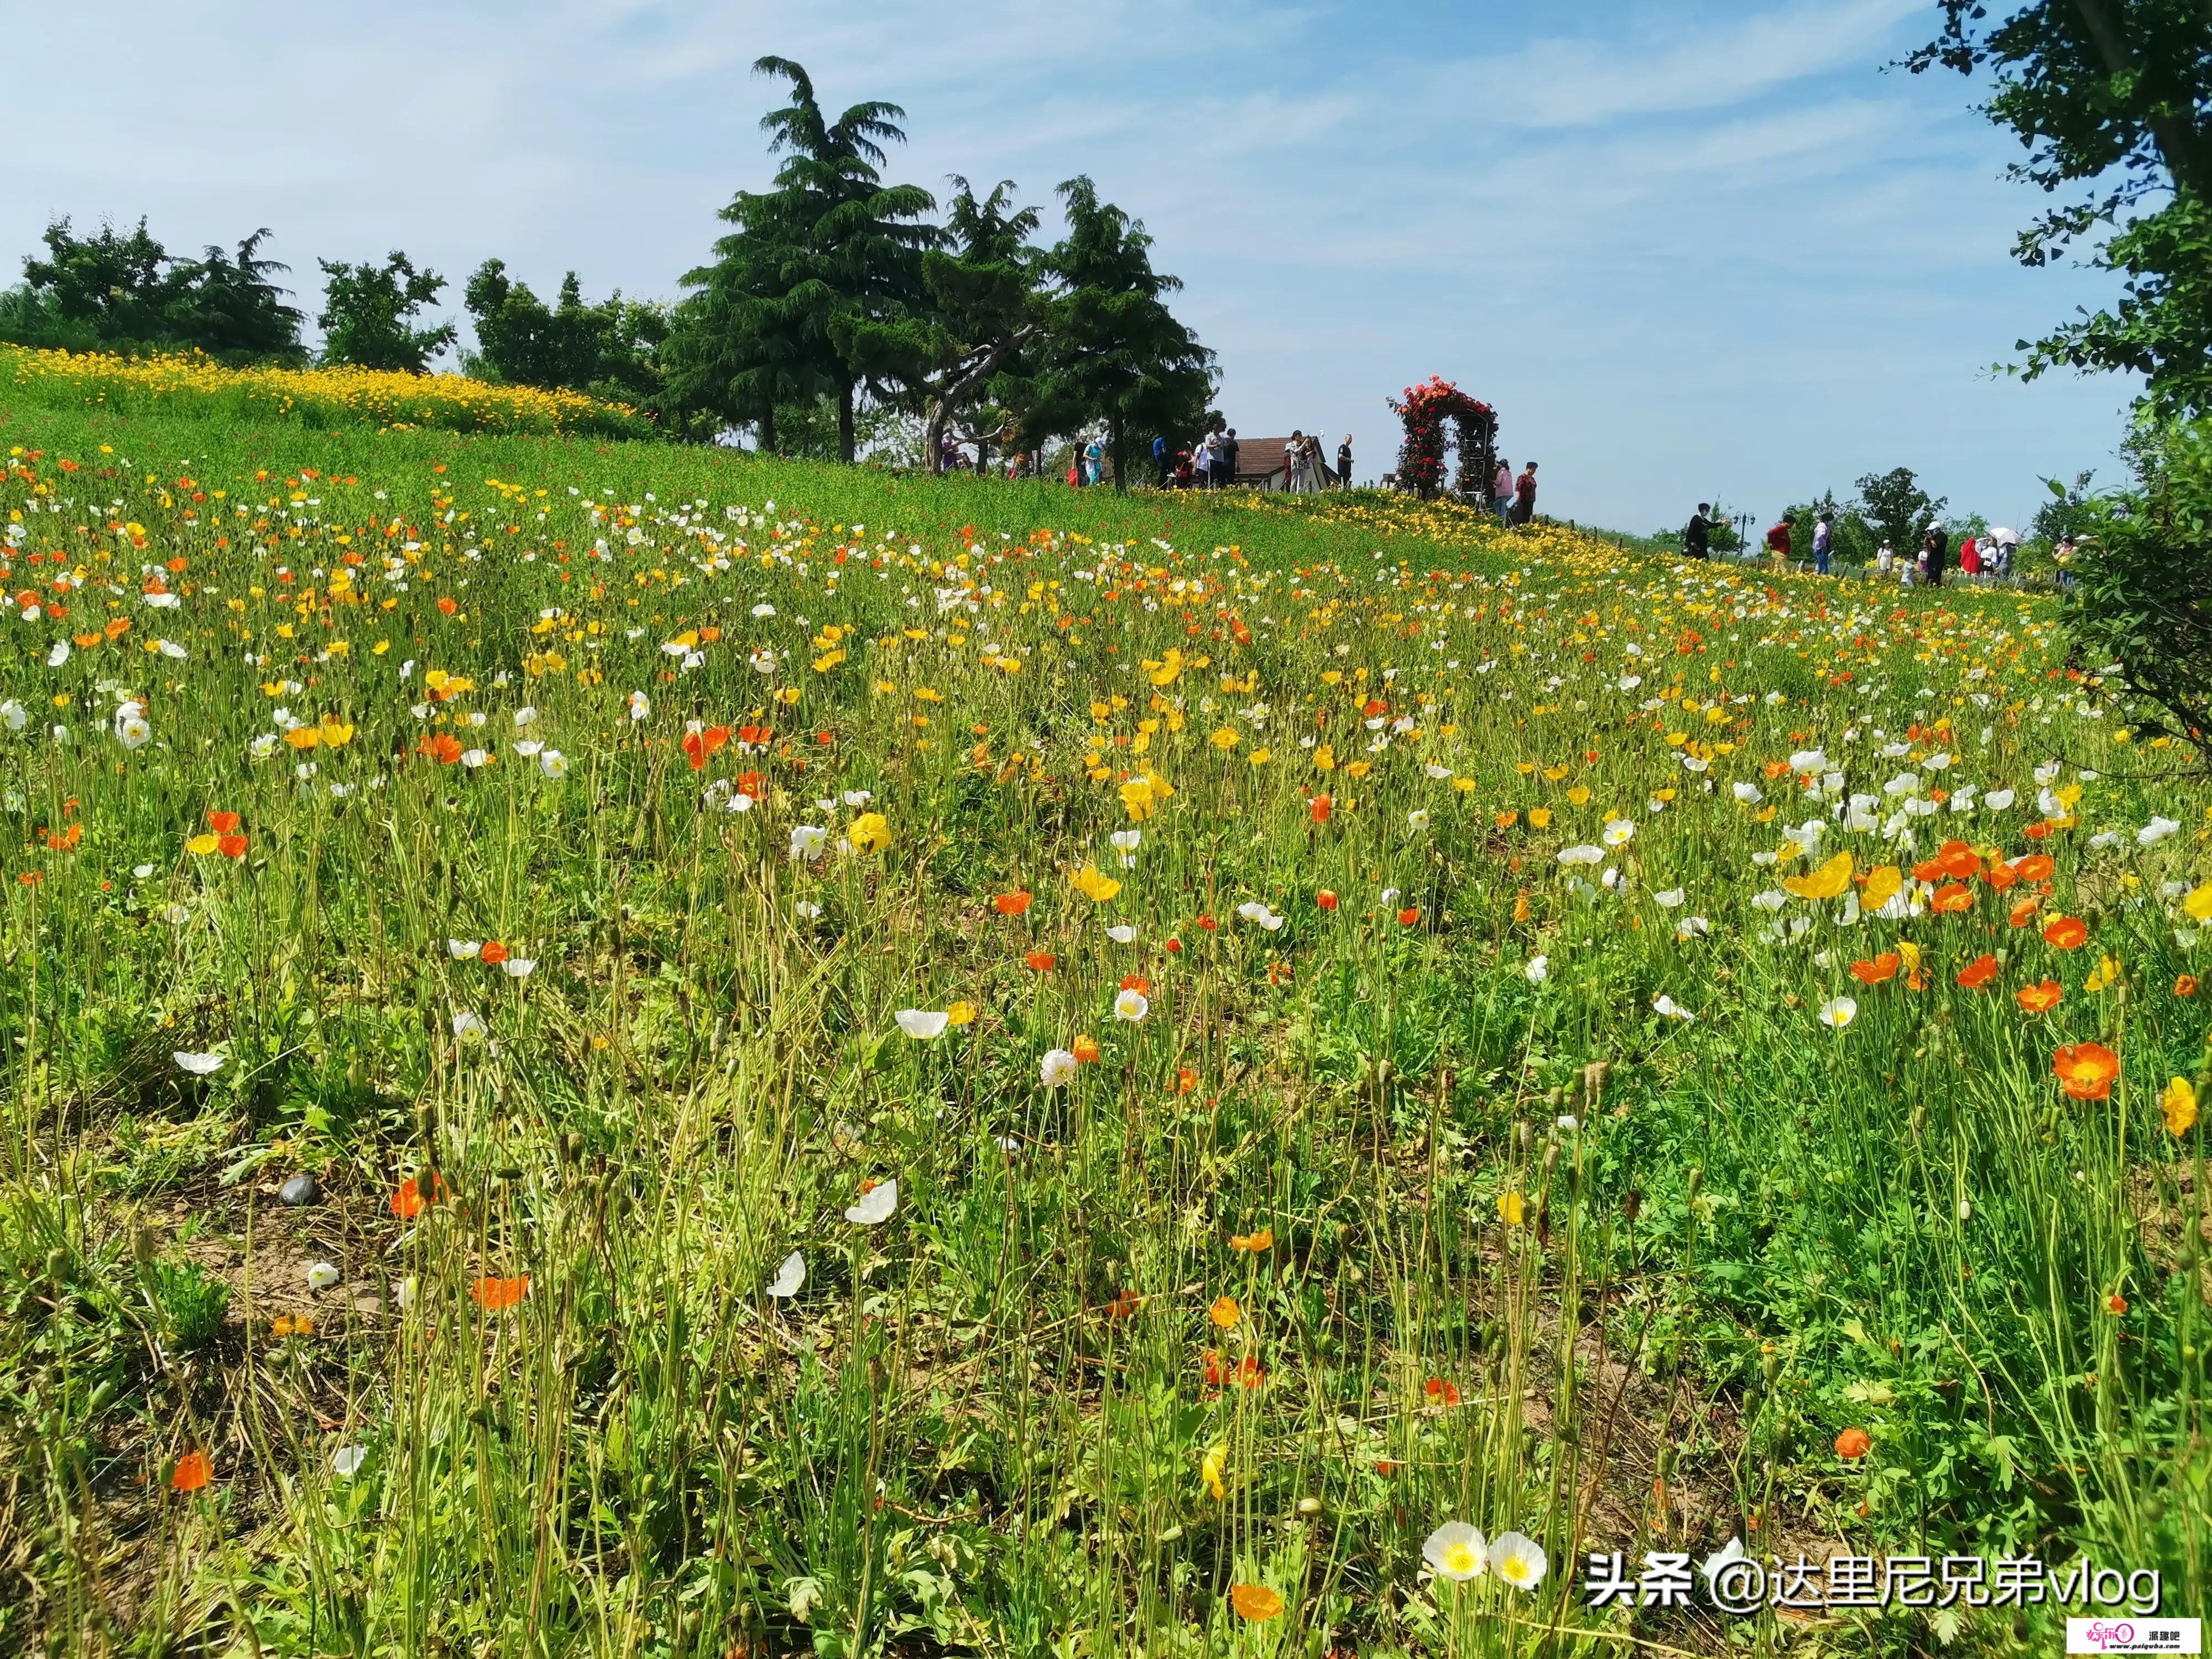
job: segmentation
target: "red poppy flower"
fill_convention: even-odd
[[[683,740],[683,746],[693,770],[703,769],[708,758],[729,741],[732,732],[729,726],[719,726],[687,732]]]
[[[1050,972],[1056,963],[1056,957],[1054,953],[1040,950],[1029,951],[1024,959],[1028,966],[1033,970],[1041,974]]]
[[[751,799],[758,801],[765,799],[767,792],[764,775],[757,771],[748,771],[739,775],[734,781],[737,790]]]
[[[208,827],[218,835],[227,834],[237,830],[241,823],[238,812],[211,811],[207,814]]]
[[[195,1449],[187,1451],[179,1459],[171,1474],[169,1485],[176,1492],[188,1493],[202,1490],[210,1482],[212,1472],[210,1460],[204,1451]]]
[[[1397,911],[1396,919],[1401,927],[1413,927],[1419,921],[1421,912],[1418,907],[1405,907]]]
[[[1972,909],[1974,902],[1974,896],[1972,888],[1960,882],[1953,881],[1936,890],[1930,898],[1930,908],[1937,915],[1955,914]]]
[[[505,961],[510,954],[508,948],[498,941],[489,941],[481,945],[480,958],[485,964],[495,966]]]
[[[390,1201],[390,1208],[394,1214],[403,1219],[413,1219],[430,1205],[441,1201],[445,1196],[445,1188],[441,1177],[433,1173],[429,1177],[429,1189],[427,1194],[423,1191],[420,1176],[410,1176],[404,1179],[394,1192]]]
[[[1846,1460],[1856,1460],[1864,1456],[1871,1448],[1871,1437],[1865,1429],[1854,1426],[1845,1430],[1837,1437],[1834,1445],[1837,1455]]]
[[[1118,989],[1125,991],[1133,991],[1141,995],[1149,995],[1152,988],[1150,980],[1141,975],[1131,974],[1121,979]]]
[[[1218,930],[1218,924],[1210,914],[1205,914],[1197,918],[1196,925],[1202,929],[1210,933]]]
[[[1000,915],[1008,917],[1018,917],[1024,915],[1031,906],[1033,895],[1024,890],[996,896],[993,902],[994,908]]]
[[[754,745],[766,745],[773,740],[773,726],[746,725],[738,728],[737,738],[744,744]]]
[[[1998,971],[1998,963],[1995,956],[1985,953],[1977,957],[1956,975],[1956,982],[1965,989],[1979,989],[1987,985]]]
[[[234,860],[241,858],[248,848],[249,838],[242,834],[231,834],[219,836],[216,848],[222,856]]]
[[[1850,965],[1849,971],[1852,976],[1866,985],[1872,986],[1885,982],[1894,977],[1901,964],[1901,958],[1897,952],[1883,952],[1873,959],[1856,961]]]
[[[1322,890],[1316,895],[1316,901],[1318,907],[1325,911],[1334,911],[1339,907],[1339,896],[1332,890]]]
[[[498,1311],[514,1307],[527,1295],[531,1279],[527,1274],[511,1277],[480,1277],[474,1281],[471,1290],[473,1298],[488,1311]]]
[[[1312,797],[1309,810],[1310,817],[1312,822],[1317,824],[1328,823],[1333,809],[1333,799],[1329,795],[1322,794]]]
[[[2047,944],[2058,950],[2070,951],[2087,943],[2089,935],[2087,925],[2077,917],[2062,916],[2048,924],[2043,930],[2043,937]]]
[[[1441,1378],[1431,1377],[1424,1383],[1425,1394],[1431,1402],[1448,1407],[1457,1407],[1462,1401],[1461,1392],[1455,1384]]]

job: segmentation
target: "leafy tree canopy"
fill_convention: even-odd
[[[480,378],[509,384],[576,390],[643,406],[656,404],[661,391],[656,353],[667,337],[669,323],[666,307],[624,300],[618,290],[603,302],[586,303],[574,270],[565,275],[555,306],[549,307],[526,284],[509,277],[502,260],[486,260],[469,280],[463,295],[477,337],[477,350],[464,356],[465,372]]]
[[[426,374],[431,359],[453,344],[458,331],[451,322],[421,329],[413,320],[446,287],[446,280],[427,268],[418,270],[404,252],[394,250],[382,265],[318,260],[326,279],[324,308],[317,321],[325,332],[324,362],[374,369]]]
[[[20,343],[84,350],[203,350],[228,362],[301,360],[300,312],[284,302],[285,291],[272,278],[289,268],[259,254],[270,232],[264,227],[240,242],[233,253],[209,245],[199,259],[177,258],[150,235],[144,218],[127,233],[105,223],[94,235],[79,235],[65,217],[50,223],[43,235],[46,255],[25,258],[23,283],[0,298],[0,336]]]

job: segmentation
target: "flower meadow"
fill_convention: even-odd
[[[1381,499],[1188,503],[957,480],[925,483],[660,447],[18,410],[0,428],[0,730],[6,1185],[0,1192],[0,1640],[28,1649],[290,1652],[1553,1654],[1799,1645],[1833,1652],[2047,1650],[2061,1607],[1893,1606],[1723,1617],[1705,1606],[1591,1605],[1589,1554],[2036,1556],[2159,1568],[2168,1611],[2197,1612],[2205,1581],[2203,1151],[2212,803],[2067,646],[2051,600],[1999,592],[1923,593],[1646,560],[1598,539]]]

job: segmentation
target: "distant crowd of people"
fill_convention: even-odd
[[[1917,549],[1910,556],[1900,555],[1888,538],[1881,542],[1869,573],[1877,580],[1893,580],[1904,586],[1942,586],[1954,569],[1949,533],[1932,519],[1924,525]],[[1963,538],[1957,547],[1956,573],[1962,580],[2002,581],[2012,579],[2020,537],[2009,528],[1996,527]],[[1686,558],[1710,558],[1714,532],[1726,521],[1711,519],[1711,504],[1701,501],[1683,532],[1682,550]],[[1809,568],[1816,575],[1830,575],[1834,551],[1834,512],[1824,508],[1817,516],[1811,538]],[[1785,514],[1764,534],[1765,552],[1778,569],[1790,569],[1796,558],[1795,527]],[[2062,569],[2072,547],[2063,544],[2058,550]]]

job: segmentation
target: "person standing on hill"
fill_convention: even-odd
[[[1792,550],[1792,532],[1790,521],[1785,514],[1765,534],[1765,543],[1778,569],[1786,569],[1790,563]]]
[[[1170,463],[1170,447],[1164,434],[1156,434],[1152,446],[1152,455],[1155,469],[1157,487],[1165,489],[1169,482]]]
[[[1710,556],[1710,539],[1712,523],[1708,515],[1711,509],[1709,503],[1700,502],[1683,533],[1683,553],[1687,559],[1707,560]]]
[[[1516,526],[1526,526],[1532,521],[1534,513],[1537,491],[1536,474],[1539,464],[1530,460],[1515,482],[1513,495],[1512,520]]]
[[[1310,459],[1305,439],[1302,430],[1295,428],[1285,449],[1285,489],[1293,493],[1302,493],[1307,489]]]
[[[1339,489],[1350,489],[1352,463],[1352,439],[1348,432],[1340,443],[1336,457],[1337,480]]]
[[[1832,547],[1833,514],[1832,510],[1823,509],[1819,515],[1813,538],[1813,552],[1816,574],[1824,576],[1829,574]]]
[[[1510,460],[1500,456],[1492,483],[1492,503],[1498,523],[1503,527],[1510,523],[1514,496],[1514,477]]]
[[[1218,487],[1233,487],[1237,481],[1239,447],[1235,428],[1227,428],[1223,437],[1217,465]]]
[[[1926,579],[1929,585],[1940,588],[1944,583],[1946,561],[1948,550],[1948,537],[1941,526],[1931,522],[1928,527],[1923,543],[1926,555]]]

